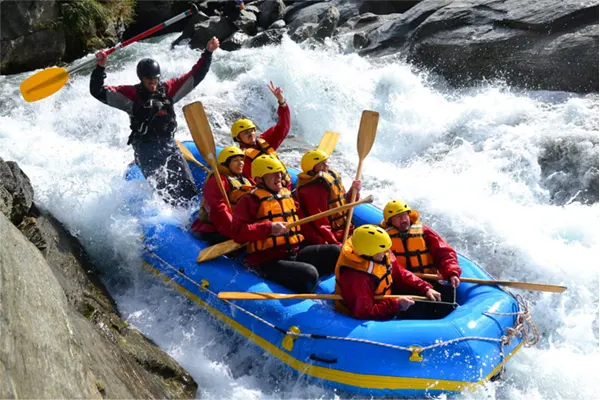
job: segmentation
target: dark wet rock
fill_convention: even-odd
[[[396,13],[403,13],[407,11],[414,6],[418,4],[421,0],[384,1],[374,1],[359,1],[360,5],[358,7],[360,14],[371,13],[380,15],[384,15]]]
[[[258,20],[258,25],[264,28],[268,28],[275,22],[284,18],[286,7],[282,0],[268,0],[263,2],[260,6],[260,12]]]
[[[258,16],[259,12],[260,14],[260,8],[253,4],[249,4],[245,6],[244,11],[246,11],[254,14]]]
[[[565,2],[558,0],[544,0],[524,3],[518,0],[442,0],[438,1],[424,0],[403,14],[397,14],[393,20],[383,21],[370,29],[367,33],[368,45],[361,49],[362,54],[380,55],[401,52],[406,53],[410,62],[440,74],[455,86],[468,86],[485,79],[501,78],[513,85],[534,89],[561,90],[575,92],[598,92],[598,3],[588,0],[580,2]]]
[[[257,18],[255,14],[245,9],[241,12],[239,17],[234,23],[241,31],[251,36],[257,35]]]
[[[340,17],[339,10],[335,6],[331,6],[322,17],[319,22],[314,34],[314,38],[321,40],[333,36],[338,24]]]
[[[208,20],[195,24],[194,31],[190,45],[194,49],[204,49],[209,40],[214,36],[218,37],[221,41],[225,41],[239,29],[226,17],[211,16]]]
[[[317,29],[318,23],[306,22],[301,25],[297,26],[295,30],[290,35],[291,39],[296,42],[302,42],[313,37]]]
[[[0,51],[0,74],[6,74],[15,73],[42,67],[49,64],[56,63],[64,56],[66,47],[65,36],[61,19],[61,11],[59,1],[1,1],[0,6],[0,28],[1,32]]]
[[[301,26],[302,26],[308,23],[314,24],[318,24],[319,22],[332,6],[330,3],[312,3],[306,6],[297,9],[293,6],[286,9],[284,19],[289,28],[292,33]]]
[[[203,12],[199,11],[198,13],[191,16],[188,20],[180,36],[176,40],[171,43],[171,49],[178,45],[183,44],[189,44],[195,32],[195,25],[198,23],[209,20],[209,17]]]
[[[134,10],[131,2],[112,2],[82,1],[48,1],[0,1],[0,29],[1,33],[0,54],[0,73],[5,74],[16,73],[72,61],[96,50],[113,46],[122,39],[127,24],[131,22]]]
[[[13,224],[18,225],[28,213],[33,203],[33,189],[30,181],[17,164],[11,161],[5,162],[0,158],[0,210],[10,219]]]
[[[248,40],[244,43],[243,47],[248,48],[254,48],[272,44],[280,44],[286,31],[285,27],[280,29],[271,29],[260,33]]]
[[[135,1],[135,18],[133,22],[127,29],[125,33],[125,38],[130,38],[155,26],[190,8],[188,2],[181,2],[173,0],[167,0],[163,1]],[[188,21],[183,20],[169,27],[162,30],[160,34],[175,32],[182,29]]]
[[[239,49],[243,47],[244,43],[251,37],[243,32],[236,32],[225,41],[221,43],[221,49],[228,51],[234,51]]]
[[[269,29],[277,29],[284,28],[286,25],[284,20],[283,19],[279,19],[272,23],[268,28]]]

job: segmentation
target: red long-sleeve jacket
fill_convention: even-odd
[[[438,273],[446,280],[453,276],[460,277],[462,271],[459,265],[457,254],[455,250],[440,236],[432,229],[430,227],[423,225],[423,237],[431,253],[438,270]]]
[[[227,205],[221,193],[217,184],[216,178],[213,174],[205,183],[203,189],[203,197],[205,204],[205,208],[208,209],[210,222],[201,221],[197,219],[192,223],[191,230],[197,232],[217,232],[229,238],[232,237],[231,231],[233,216]],[[226,194],[232,189],[228,179],[224,175],[220,175]]]
[[[329,191],[326,183],[310,183],[297,189],[297,195],[299,206],[299,217],[303,218],[320,213],[329,209]],[[331,224],[326,216],[310,223],[302,225],[302,233],[309,244],[335,244],[340,245],[343,238],[343,229],[332,231]],[[346,194],[346,201],[351,202],[352,191],[350,189]],[[360,199],[360,191],[355,198]]]
[[[291,126],[291,117],[289,107],[285,104],[279,106],[277,111],[278,115],[278,121],[276,125],[268,129],[261,134],[260,138],[264,140],[276,151],[288,134]],[[244,164],[243,173],[248,179],[252,179],[251,172],[251,162],[246,156]],[[240,148],[244,150],[251,147],[239,141]],[[260,149],[260,145],[257,143],[253,148]]]
[[[241,244],[265,239],[271,234],[272,228],[272,222],[268,221],[256,222],[256,216],[258,212],[259,201],[255,196],[249,195],[243,195],[233,209],[232,236],[234,241]],[[246,264],[250,266],[257,266],[265,262],[283,258],[290,254],[290,252],[280,248],[273,248],[260,252],[248,254],[245,259]],[[296,252],[300,249],[298,245],[291,250]]]
[[[398,314],[400,305],[398,299],[375,300],[374,295],[376,289],[372,277],[367,273],[346,268],[342,270],[338,282],[345,304],[354,318],[368,320],[386,320],[391,319]],[[419,278],[412,273],[400,267],[394,255],[391,254],[392,267],[393,291],[397,294],[409,293],[411,294],[415,292],[425,295],[432,285]]]
[[[110,106],[124,111],[132,116],[134,103],[137,93],[136,87],[132,85],[110,86],[104,86],[104,80],[106,76],[104,67],[97,66],[92,73],[90,81],[90,93],[98,100]],[[204,51],[201,57],[190,71],[178,77],[164,81],[166,89],[166,94],[175,103],[188,94],[204,79],[210,67],[212,58],[212,53],[208,51]]]

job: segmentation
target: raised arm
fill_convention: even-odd
[[[277,112],[278,114],[278,121],[276,125],[263,132],[260,137],[267,142],[276,151],[288,134],[291,126],[291,118],[290,111],[284,96],[283,91],[280,87],[276,87],[271,80],[269,87],[268,88],[276,98],[279,104]]]
[[[133,105],[136,94],[136,88],[130,85],[116,86],[104,86],[104,79],[106,78],[105,67],[108,60],[108,56],[102,52],[96,53],[97,62],[97,66],[92,72],[90,80],[90,94],[98,100],[107,105],[121,110],[131,114],[133,110]]]
[[[170,79],[165,82],[165,85],[167,89],[167,96],[171,97],[174,103],[180,100],[189,93],[204,79],[210,68],[212,57],[212,52],[219,47],[219,42],[217,38],[213,37],[209,42],[205,51],[203,52],[201,57],[191,70],[177,78]]]

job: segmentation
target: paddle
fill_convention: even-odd
[[[336,146],[339,139],[339,133],[334,132],[326,131],[322,137],[320,142],[318,146],[318,150],[325,152],[329,156],[333,152]]]
[[[471,278],[466,278],[460,277],[461,282],[485,285],[498,285],[510,287],[527,290],[561,293],[568,289],[564,286],[545,284],[513,281],[497,280],[487,280]],[[434,274],[429,274],[415,273],[415,275],[423,279],[432,280],[444,280],[442,277]]]
[[[179,140],[175,140],[176,143],[179,149],[183,155],[185,160],[189,161],[193,163],[201,168],[207,172],[210,173],[210,169],[208,168],[197,160],[193,155],[189,149],[181,142]]]
[[[216,158],[216,148],[212,131],[202,103],[198,102],[194,102],[183,107],[184,114],[193,139],[198,149],[204,158],[210,165],[220,191],[230,211],[232,208],[222,183],[218,169]]]
[[[239,244],[232,240],[230,240],[225,242],[205,248],[199,254],[196,261],[198,263],[205,261],[210,260],[222,255],[227,254],[244,246],[246,244]],[[332,215],[344,210],[351,209],[360,204],[372,203],[373,199],[372,195],[367,197],[357,202],[351,203],[335,208],[310,216],[299,220],[289,224],[289,227],[299,226],[327,216]]]
[[[314,294],[310,293],[306,294],[287,294],[255,292],[219,292],[218,298],[230,300],[288,300],[297,299],[342,300],[342,296],[334,294]],[[397,295],[381,295],[374,298],[378,300],[385,299],[390,299],[411,298],[416,301],[431,301],[424,296]]]
[[[95,57],[76,66],[73,66],[68,69],[57,67],[53,67],[45,69],[31,76],[21,83],[20,90],[23,97],[27,102],[34,102],[47,97],[55,93],[63,87],[67,81],[70,75],[83,69],[96,62]],[[111,54],[117,50],[125,47],[167,27],[198,11],[194,4],[192,8],[170,19],[111,48],[105,51],[106,55]]]
[[[357,141],[357,146],[359,161],[355,180],[359,180],[361,177],[363,160],[364,160],[370,151],[374,142],[376,134],[379,117],[379,113],[374,111],[364,110],[361,118]],[[344,244],[347,240],[351,223],[353,213],[353,209],[350,209],[347,216],[346,226],[345,226],[342,244]],[[356,201],[357,194],[356,190],[352,190],[351,203]]]

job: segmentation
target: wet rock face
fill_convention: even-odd
[[[33,189],[28,177],[23,172],[16,163],[10,161],[5,163],[0,157],[0,211],[8,217],[14,225],[20,224],[23,219],[27,214],[33,203]]]
[[[142,1],[135,2],[135,15],[133,23],[129,25],[125,33],[126,38],[132,37],[157,25],[169,19],[177,14],[189,9],[189,2],[177,2],[173,0],[151,1]],[[172,26],[162,31],[161,34],[169,32],[174,32],[175,26]],[[177,27],[181,27],[186,23],[179,23]]]
[[[267,0],[260,5],[259,12],[258,22],[259,26],[266,29],[270,27],[273,23],[284,18],[286,6],[282,0]]]
[[[409,61],[438,73],[456,86],[468,86],[484,79],[503,78],[513,85],[534,89],[558,90],[583,93],[598,92],[598,3],[590,0],[579,2],[565,2],[558,0],[546,0],[524,3],[518,0],[446,0],[442,1],[424,0],[404,13],[396,15],[393,20],[375,24],[365,33],[367,45],[363,45],[360,53],[375,55],[403,52],[407,54]]]
[[[48,67],[64,61],[69,62],[81,57],[90,52],[113,46],[121,39],[126,24],[130,22],[133,12],[131,0],[101,2],[94,0],[62,1],[47,0],[27,1],[8,0],[0,2],[0,28],[1,32],[0,55],[0,74],[9,74]]]
[[[193,379],[168,355],[120,318],[113,301],[98,277],[93,272],[95,268],[79,243],[52,215],[40,210],[32,203],[33,191],[27,177],[15,163],[0,161],[0,271],[0,384],[0,398],[195,398],[197,386]]]
[[[192,48],[203,49],[211,36],[216,36],[224,43],[238,31],[248,36],[242,41],[240,34],[225,46],[228,51],[278,43],[283,32],[296,41],[322,42],[331,36],[343,42],[349,34],[355,51],[374,57],[397,53],[404,54],[411,63],[438,74],[457,87],[471,86],[485,80],[504,79],[511,85],[524,88],[589,93],[599,91],[598,67],[598,3],[591,0],[578,1],[544,0],[525,2],[521,0],[436,0],[392,1],[337,0],[327,1],[297,1],[263,0],[245,1],[246,9],[241,11],[233,0],[207,0],[194,2],[206,17],[201,20],[190,18],[164,30],[161,34],[186,28],[176,44],[187,38]],[[9,73],[47,66],[76,52],[66,39],[58,1],[5,1],[1,3],[2,50],[1,73]],[[171,1],[140,1],[136,3],[135,18],[123,38],[128,38],[170,18],[188,8],[190,3]],[[94,26],[92,35],[106,46],[112,45],[116,36]]]
[[[61,14],[59,2],[55,1],[1,1],[0,6],[0,30],[1,34],[0,49],[0,74],[9,74],[39,68],[58,61],[64,54],[66,45],[62,22],[60,20]]]
[[[557,0],[543,0],[524,3],[520,0],[430,0],[399,2],[387,1],[303,1],[283,2],[270,0],[249,2],[254,12],[258,9],[257,21],[246,18],[238,11],[220,13],[219,17],[227,19],[249,36],[244,43],[235,43],[237,49],[278,43],[281,30],[297,42],[316,39],[317,43],[329,37],[342,39],[350,34],[355,51],[374,57],[398,53],[405,55],[411,63],[440,75],[449,83],[457,87],[473,86],[485,80],[502,79],[516,87],[584,93],[599,92],[598,3],[591,0],[577,2]],[[197,39],[191,46],[200,49],[207,40],[206,26],[196,32]],[[284,25],[270,26],[269,22],[283,15]],[[233,32],[226,32],[229,37]]]

